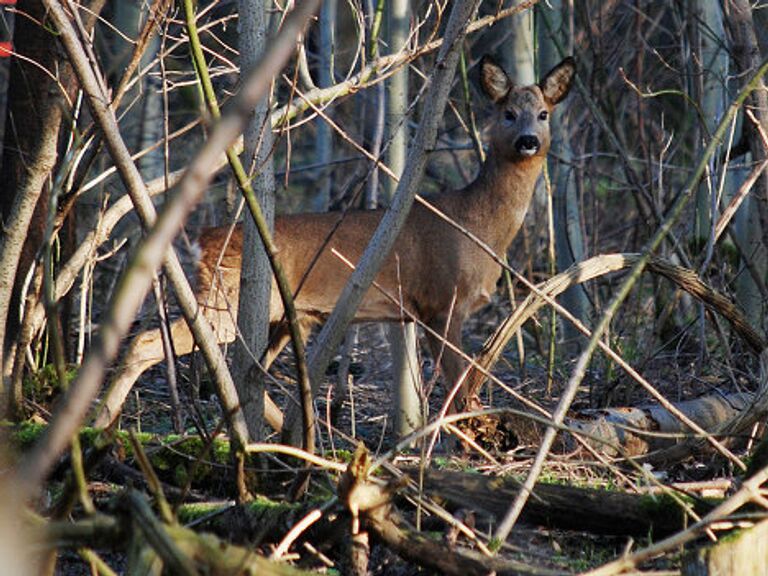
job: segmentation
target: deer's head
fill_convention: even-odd
[[[538,84],[522,87],[515,86],[506,73],[491,57],[485,56],[481,62],[480,76],[482,89],[494,103],[496,116],[491,131],[491,147],[501,158],[514,161],[544,155],[548,152],[551,140],[550,131],[550,118],[553,108],[566,97],[571,87],[575,73],[575,62],[573,58],[567,57],[550,71]]]

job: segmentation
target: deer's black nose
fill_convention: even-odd
[[[523,155],[532,155],[539,151],[540,145],[539,139],[535,136],[531,135],[525,135],[518,138],[515,143],[515,148],[517,152]]]

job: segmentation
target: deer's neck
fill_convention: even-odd
[[[537,156],[513,162],[501,160],[491,152],[483,165],[477,178],[466,190],[468,203],[467,210],[477,211],[473,216],[476,233],[501,255],[506,251],[523,223],[527,211],[546,156]]]

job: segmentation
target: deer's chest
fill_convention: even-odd
[[[464,296],[468,313],[473,312],[488,303],[496,288],[496,284],[501,272],[501,267],[483,251],[482,255],[478,254],[476,258],[469,267],[459,287]]]

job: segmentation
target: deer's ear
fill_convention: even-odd
[[[574,57],[566,57],[563,61],[553,68],[541,81],[539,85],[545,98],[551,105],[555,105],[562,101],[567,95],[571,88],[575,76],[576,64]]]
[[[481,85],[484,92],[494,103],[498,102],[506,96],[512,87],[512,84],[506,72],[494,61],[492,57],[485,55],[482,59],[480,65],[480,75]]]

